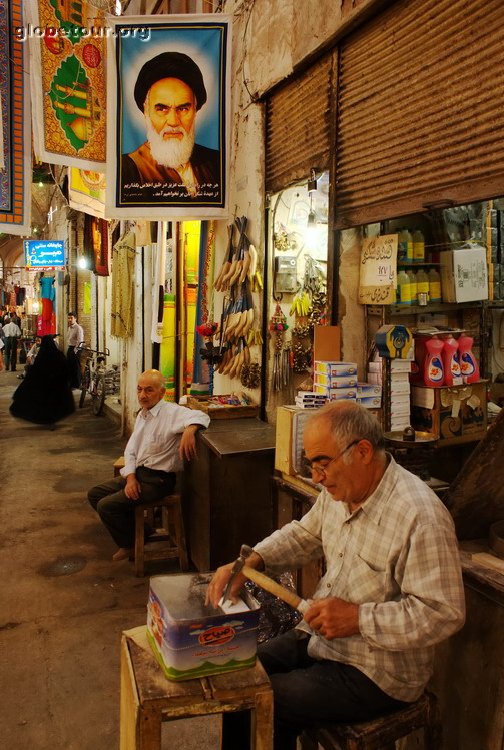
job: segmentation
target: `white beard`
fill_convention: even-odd
[[[194,122],[189,132],[187,132],[181,127],[172,128],[166,125],[159,134],[155,129],[149,117],[145,115],[147,131],[147,136],[152,155],[158,164],[170,168],[175,169],[188,163],[190,160],[194,146],[195,134]],[[173,139],[163,140],[163,134],[169,132],[182,133],[182,139]]]

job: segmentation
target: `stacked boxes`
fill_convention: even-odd
[[[323,395],[329,400],[352,400],[357,398],[357,364],[348,362],[315,360],[314,367],[314,393]]]
[[[381,385],[369,383],[357,383],[357,403],[366,408],[376,409],[381,407],[381,400],[382,390]]]
[[[327,400],[327,397],[323,394],[305,391],[299,391],[295,399],[295,403],[297,407],[307,409],[314,409],[319,408],[323,406]]]
[[[409,374],[411,367],[411,361],[407,360],[393,359],[390,362],[390,398],[391,420],[391,431],[401,431],[406,427],[410,426],[410,389]]]

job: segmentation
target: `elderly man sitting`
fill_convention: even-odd
[[[174,491],[176,472],[182,468],[183,459],[192,460],[195,455],[195,434],[198,429],[208,427],[209,416],[198,410],[193,410],[162,400],[165,392],[163,375],[157,370],[151,369],[142,373],[138,380],[137,395],[141,409],[137,417],[134,429],[125,449],[125,466],[121,470],[121,475],[94,487],[88,493],[88,499],[92,507],[96,510],[118,547],[112,559],[116,561],[126,559],[132,554],[134,545],[134,509],[137,502],[158,500]]]

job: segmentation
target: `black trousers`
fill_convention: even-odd
[[[91,505],[97,512],[118,547],[129,549],[134,546],[135,532],[135,524],[134,513],[136,505],[143,500],[147,502],[159,499],[171,493],[175,487],[176,473],[170,473],[153,471],[145,467],[139,467],[136,471],[136,476],[141,486],[141,492],[139,501],[132,500],[125,495],[124,490],[127,481],[120,475],[92,488],[88,493],[88,499]]]
[[[7,336],[5,339],[5,346],[4,350],[5,362],[5,369],[15,371],[17,363],[17,346],[18,340],[16,336]]]
[[[79,388],[81,385],[81,375],[80,356],[80,352],[76,353],[73,346],[68,346],[66,355],[68,363],[68,367],[70,380],[70,386],[73,388]]]
[[[259,646],[257,655],[270,678],[274,694],[274,750],[296,750],[296,740],[303,730],[315,724],[362,721],[397,710],[407,705],[387,695],[360,670],[350,665],[330,660],[315,660],[306,653],[309,639],[302,631],[291,630]],[[223,714],[223,750],[234,750],[247,747],[250,728],[250,711]]]

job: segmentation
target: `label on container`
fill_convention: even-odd
[[[439,358],[435,356],[431,360],[428,366],[428,377],[430,381],[435,384],[441,384],[444,378],[444,373],[442,363]]]
[[[475,372],[475,368],[474,363],[471,356],[467,353],[462,353],[460,357],[460,369],[463,376],[467,376],[471,375]]]
[[[430,281],[429,284],[429,294],[431,302],[441,302],[441,281]]]
[[[400,283],[397,288],[397,304],[404,305],[411,305],[411,285],[408,283]]]

